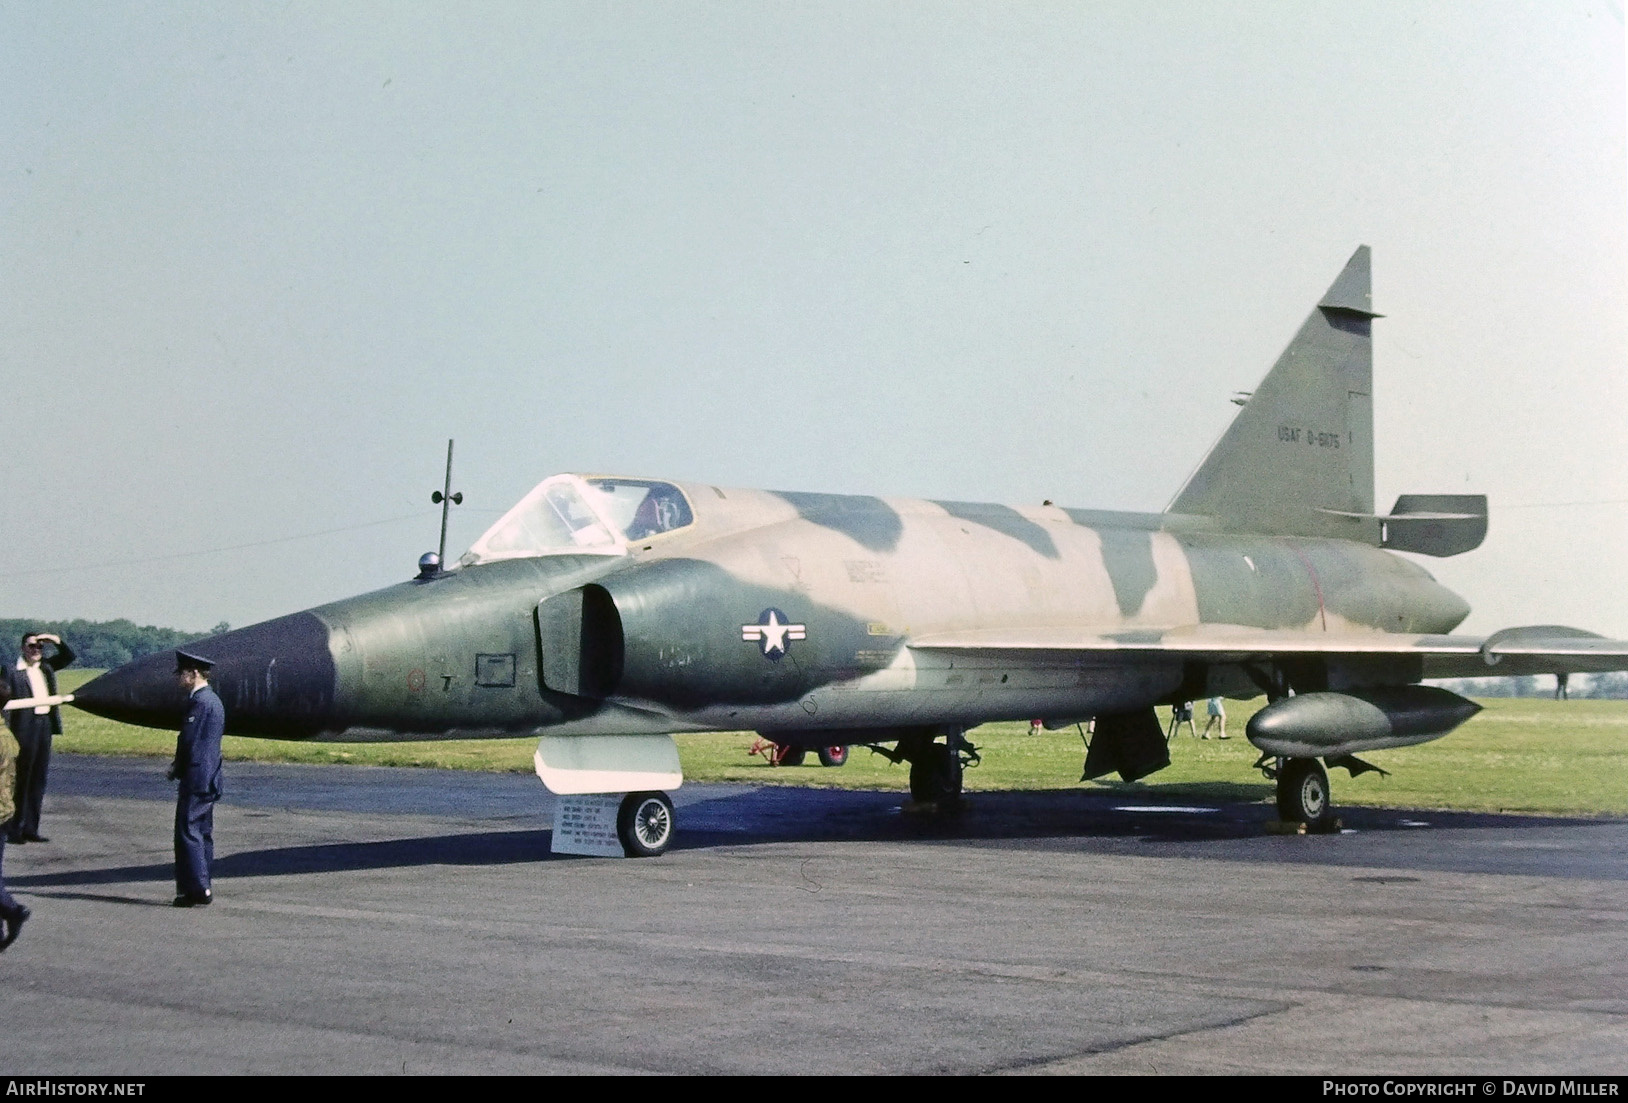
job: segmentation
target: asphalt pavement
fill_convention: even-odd
[[[957,818],[908,814],[901,794],[688,784],[674,794],[680,838],[666,856],[640,861],[549,856],[552,801],[534,777],[427,770],[227,764],[227,796],[216,813],[216,904],[207,909],[172,909],[171,793],[158,760],[55,757],[43,828],[52,842],[5,848],[7,883],[36,915],[0,963],[3,1074],[292,1073],[1077,1073],[1122,1072],[1623,1074],[1628,1058],[1628,821],[1341,808],[1345,832],[1321,836],[1274,836],[1264,804],[1163,802],[1154,790],[1109,788],[975,795]]]

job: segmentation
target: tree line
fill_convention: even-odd
[[[1432,684],[1437,684],[1468,697],[1522,697],[1529,698],[1556,697],[1557,676],[1545,674],[1535,675],[1434,680]],[[1628,671],[1591,674],[1573,674],[1567,679],[1566,696],[1572,699],[1628,699]]]
[[[107,621],[12,619],[0,619],[0,659],[8,668],[18,660],[21,638],[25,633],[44,632],[60,636],[76,653],[75,667],[98,669],[110,669],[150,653],[172,649],[202,638],[229,630],[230,626],[224,621],[206,632],[190,631],[136,624],[127,619]]]

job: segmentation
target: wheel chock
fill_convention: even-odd
[[[1297,821],[1281,821],[1277,820],[1267,821],[1265,827],[1267,834],[1280,835],[1339,834],[1344,827],[1340,818],[1334,817],[1317,824],[1309,824]]]
[[[965,796],[941,801],[919,801],[912,799],[905,800],[900,807],[901,813],[908,816],[945,816],[957,814],[965,810],[966,806]]]

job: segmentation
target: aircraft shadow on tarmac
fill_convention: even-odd
[[[950,815],[909,811],[898,793],[764,788],[681,802],[675,851],[794,842],[959,841],[974,844],[1006,840],[1071,841],[1113,848],[1126,841],[1173,843],[1192,856],[1202,856],[1206,843],[1265,839],[1276,814],[1272,805],[1253,801],[1219,801],[1211,787],[1208,800],[1183,803],[1168,793],[1132,786],[1110,786],[1091,789],[971,793],[961,813]],[[214,862],[217,880],[435,866],[492,866],[553,860],[549,829],[513,829],[421,836],[370,842],[339,842],[253,849],[223,854]],[[1414,833],[1421,827],[1472,829],[1581,826],[1603,822],[1591,819],[1350,807],[1339,810],[1345,825],[1360,832]],[[13,876],[14,887],[36,890],[172,880],[174,867],[167,862]]]
[[[791,790],[767,787],[679,808],[682,837],[674,846],[688,848],[756,842],[929,840],[968,841],[1135,838],[1195,842],[1260,838],[1271,836],[1278,817],[1269,786],[1233,783],[1170,787],[1113,783],[1066,789],[971,792],[959,814],[913,813],[900,793],[801,789],[801,799],[788,799]],[[1600,819],[1364,807],[1352,805],[1334,809],[1346,827],[1365,832],[1413,832],[1420,828],[1503,828],[1599,824]]]

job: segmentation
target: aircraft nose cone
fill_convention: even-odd
[[[215,662],[208,679],[225,706],[227,733],[298,738],[345,727],[336,707],[336,667],[330,647],[330,627],[314,614],[305,611],[184,645],[188,652]],[[90,681],[76,691],[74,704],[96,715],[151,727],[177,727],[184,716],[186,695],[175,676],[175,652],[171,650],[142,657]]]
[[[172,650],[144,656],[97,677],[74,691],[74,705],[94,714],[128,723],[156,727],[178,727],[184,715],[186,695],[174,674],[175,655]]]

